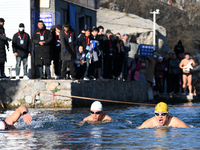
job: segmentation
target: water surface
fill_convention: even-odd
[[[105,113],[112,117],[115,121],[110,123],[93,125],[87,123],[82,126],[75,125],[81,120],[89,115],[89,108],[71,109],[30,109],[30,113],[33,117],[33,123],[29,126],[24,124],[22,118],[20,118],[16,126],[17,130],[4,131],[0,131],[0,145],[1,149],[24,149],[28,150],[37,149],[56,149],[60,150],[67,149],[156,149],[154,150],[160,149],[164,150],[171,149],[189,149],[191,150],[200,148],[200,112],[199,112],[200,104],[190,104],[191,105],[199,107],[169,107],[170,114],[179,118],[192,127],[187,129],[183,128],[173,128],[141,129],[137,129],[144,121],[154,115],[154,107],[150,106],[136,106],[132,105],[121,107],[115,106],[109,107],[105,107]],[[9,116],[14,110],[9,110],[0,116],[2,118]]]

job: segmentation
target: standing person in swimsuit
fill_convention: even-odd
[[[189,95],[192,95],[192,75],[191,71],[196,65],[193,59],[190,58],[190,53],[186,52],[185,55],[185,57],[181,62],[179,66],[183,71],[183,87],[182,85],[184,92],[185,95],[186,93],[186,86],[187,88],[186,83],[187,83],[189,91]]]

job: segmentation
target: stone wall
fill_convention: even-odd
[[[62,95],[87,97],[92,98],[104,99],[109,100],[125,101],[134,102],[146,102],[153,99],[153,93],[151,89],[146,82],[126,81],[125,82],[121,81],[80,81],[58,80],[1,80],[0,83],[1,99],[4,104],[8,107],[16,107],[22,104],[24,104],[29,107],[33,106],[40,107],[79,107],[88,106],[92,102],[87,100],[82,99],[78,99],[62,96],[55,96],[53,102],[53,93]],[[43,91],[38,95],[39,96],[34,96],[38,91]],[[43,92],[52,93],[48,94],[42,93]]]

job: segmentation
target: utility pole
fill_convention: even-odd
[[[156,21],[156,15],[159,14],[160,14],[160,10],[158,9],[154,10],[156,11],[150,12],[150,14],[153,14],[153,43],[154,49],[155,51],[156,41],[156,23],[155,25]]]

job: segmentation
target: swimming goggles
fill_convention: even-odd
[[[160,113],[155,113],[156,116],[162,115],[160,116],[165,116],[169,113],[162,113],[158,114]]]
[[[102,112],[100,111],[96,112],[90,111],[92,115],[93,114],[100,114]]]

